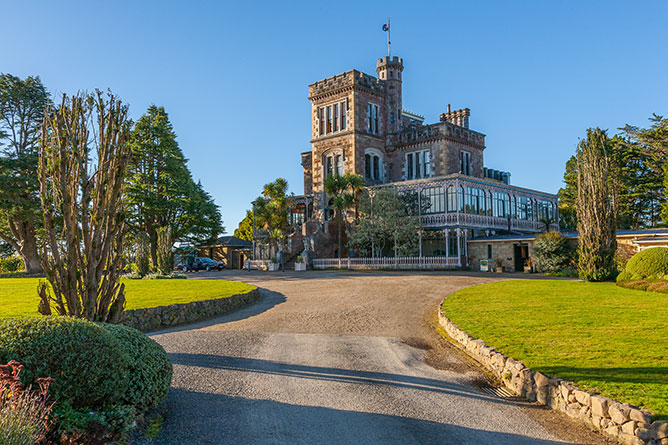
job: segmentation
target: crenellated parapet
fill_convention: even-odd
[[[387,145],[396,146],[415,144],[443,139],[448,139],[468,145],[484,149],[485,145],[485,135],[483,134],[449,122],[441,122],[434,124],[408,127],[397,133],[387,135]]]
[[[377,96],[382,96],[386,93],[384,87],[380,79],[362,72],[355,70],[352,70],[321,80],[309,85],[309,99],[313,102],[330,96],[339,94],[347,90],[360,89]]]

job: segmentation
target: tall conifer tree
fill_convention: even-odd
[[[187,162],[176,140],[176,135],[164,108],[153,105],[138,121],[132,133],[132,158],[127,190],[127,194],[130,211],[129,223],[133,233],[146,233],[150,243],[152,263],[157,266],[158,228],[171,227],[170,233],[174,240],[181,240],[199,243],[209,241],[223,231],[219,209],[200,184],[195,183],[187,166]]]
[[[39,135],[45,109],[49,102],[49,94],[38,77],[28,77],[23,80],[9,74],[0,74],[0,237],[22,256],[27,273],[36,273],[41,271],[40,258],[38,251],[38,231],[42,224],[39,193],[39,182],[35,173],[37,169],[39,153]]]

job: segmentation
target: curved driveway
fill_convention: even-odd
[[[166,349],[174,363],[174,379],[168,396],[165,426],[153,443],[166,444],[391,444],[396,443],[501,444],[601,443],[602,439],[569,422],[565,417],[534,407],[522,406],[476,389],[486,377],[434,330],[435,307],[446,295],[462,287],[490,281],[490,275],[434,272],[385,272],[367,273],[339,272],[273,273],[230,271],[221,273],[195,274],[191,278],[239,279],[263,287],[264,298],[254,305],[221,318],[152,335]]]

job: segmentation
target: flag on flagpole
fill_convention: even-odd
[[[389,32],[389,27],[390,27],[389,23],[387,24],[383,24],[382,29],[382,30],[387,32],[388,30]]]

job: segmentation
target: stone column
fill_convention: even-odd
[[[446,258],[449,257],[449,229],[445,228],[447,229],[444,229],[445,239],[445,246]]]

